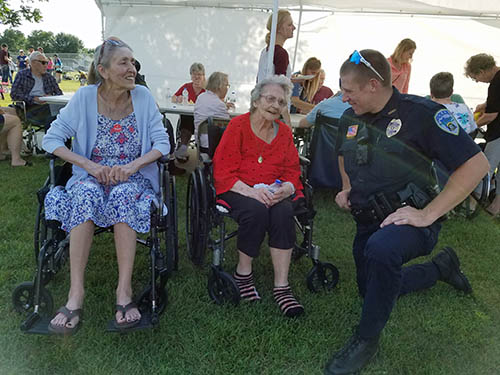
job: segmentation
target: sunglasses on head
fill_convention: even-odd
[[[120,41],[119,41],[112,39],[106,39],[108,40],[104,40],[100,48],[100,51],[98,60],[97,65],[99,65],[103,56],[103,53],[105,46],[107,43],[114,46],[121,46],[124,44]]]
[[[360,62],[362,63],[371,70],[383,81],[384,81],[384,79],[378,71],[372,66],[370,62],[365,59],[356,49],[352,54],[349,61],[354,63],[358,66]]]
[[[47,65],[48,63],[48,61],[38,60],[33,60],[36,61],[41,64],[43,65]]]

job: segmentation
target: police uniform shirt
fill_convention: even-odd
[[[431,162],[438,159],[450,174],[465,162],[481,150],[458,124],[451,113],[442,105],[418,96],[401,94],[393,87],[393,94],[387,104],[379,113],[356,116],[352,108],[345,111],[339,122],[340,131],[339,154],[344,155],[344,168],[350,179],[351,185],[350,200],[352,207],[366,207],[370,196],[377,192],[391,193],[400,191],[411,181],[423,190],[431,185]]]

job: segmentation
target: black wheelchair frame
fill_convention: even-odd
[[[32,121],[29,121],[27,117],[26,103],[23,101],[13,101],[12,107],[16,110],[17,115],[20,119],[23,125],[23,141],[26,147],[26,151],[34,156],[41,154],[44,154],[41,143],[39,142],[39,138],[37,137],[37,133],[43,131],[45,134],[45,127]]]
[[[15,311],[29,315],[21,324],[21,330],[26,333],[43,334],[48,334],[47,327],[53,313],[53,299],[46,286],[54,276],[64,265],[69,257],[69,234],[62,230],[59,222],[45,219],[44,199],[49,190],[58,185],[64,185],[71,175],[71,164],[67,163],[56,166],[55,162],[57,158],[53,155],[47,155],[50,159],[50,174],[42,188],[37,193],[39,205],[36,217],[34,240],[34,250],[36,269],[33,281],[23,282],[16,287],[11,295]],[[157,204],[152,203],[151,216],[151,229],[147,239],[137,238],[137,242],[149,248],[150,258],[150,282],[134,300],[142,314],[141,323],[136,329],[150,328],[159,322],[159,317],[165,310],[168,300],[166,284],[169,277],[178,266],[177,210],[175,186],[175,177],[169,174],[167,166],[170,160],[170,156],[163,156],[157,161],[159,169],[160,191]],[[95,233],[111,232],[113,228],[96,228]],[[108,330],[113,331],[109,324]],[[164,213],[166,207],[168,214]]]
[[[207,133],[209,141],[208,149],[198,148],[201,153],[205,153],[207,157],[200,157],[202,165],[195,169],[189,177],[187,189],[186,220],[186,240],[189,259],[196,265],[203,266],[205,262],[205,255],[207,247],[213,252],[207,288],[210,298],[218,304],[230,302],[236,305],[240,300],[239,290],[232,276],[224,270],[222,264],[225,252],[225,242],[237,235],[237,231],[227,233],[226,228],[225,218],[230,216],[226,208],[218,203],[214,186],[212,158],[229,120],[214,119],[210,117],[199,126],[198,135]],[[316,213],[312,204],[312,187],[308,184],[304,173],[302,173],[302,182],[304,186],[305,204],[297,205],[295,212],[295,221],[299,230],[303,236],[303,242],[293,248],[292,259],[297,260],[304,255],[309,255],[313,265],[306,277],[307,285],[310,291],[331,290],[337,285],[339,277],[338,269],[332,264],[319,261],[319,247],[312,242],[313,226],[313,220]],[[308,160],[300,156],[302,168],[307,170]]]

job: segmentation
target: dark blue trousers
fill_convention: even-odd
[[[440,276],[438,268],[431,262],[403,267],[405,263],[417,257],[430,254],[437,242],[440,224],[435,223],[429,227],[419,228],[407,225],[398,226],[392,225],[382,228],[377,224],[367,226],[358,224],[353,246],[353,254],[356,266],[357,276],[357,282],[360,294],[364,297],[364,302],[358,332],[363,338],[371,338],[379,335],[387,322],[396,300],[400,296],[415,291],[432,287]]]

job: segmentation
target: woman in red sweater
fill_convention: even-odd
[[[260,246],[267,232],[269,236],[269,246],[274,269],[274,297],[284,315],[288,317],[294,317],[303,313],[304,309],[293,295],[288,282],[288,273],[292,251],[295,241],[295,231],[291,198],[294,193],[302,189],[298,153],[294,146],[291,130],[288,126],[278,120],[281,112],[288,104],[291,88],[290,80],[283,76],[272,76],[260,81],[251,92],[251,108],[249,113],[234,118],[229,124],[214,155],[214,178],[217,195],[231,207],[231,215],[239,224],[237,245],[239,256],[239,261],[233,276],[238,285],[242,299],[252,301],[259,300],[260,296],[256,289],[252,269],[252,260],[259,255]]]

